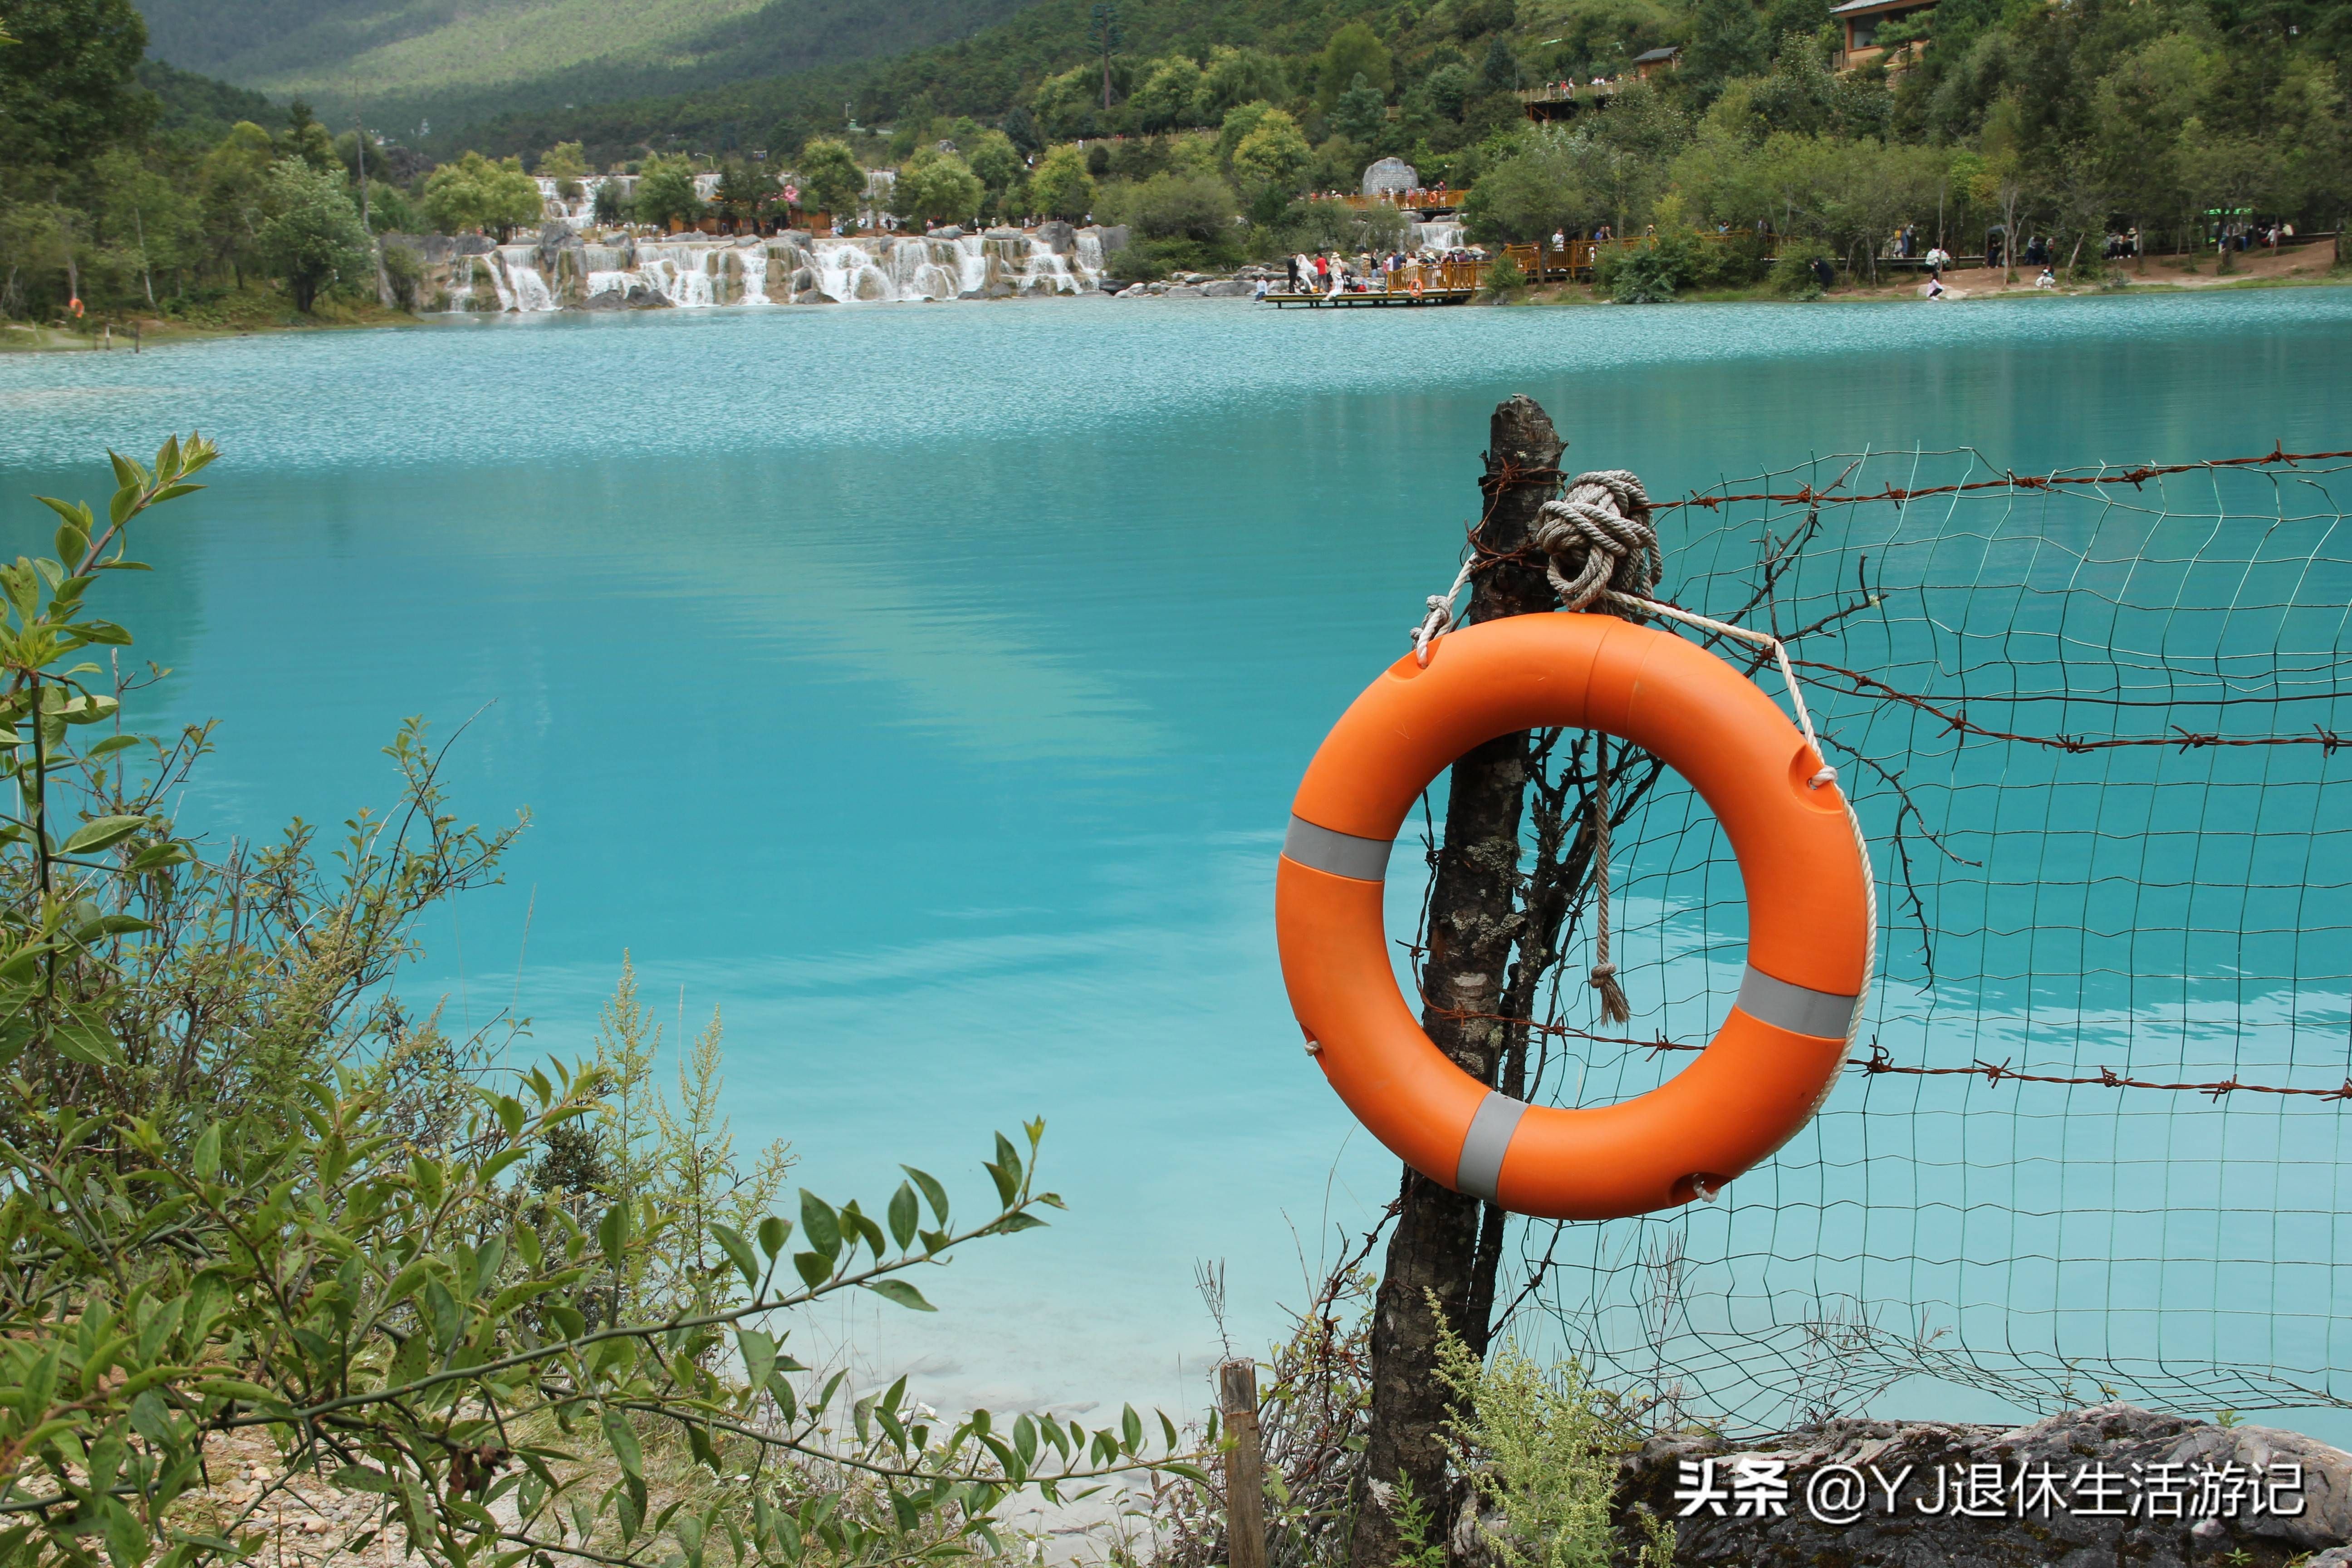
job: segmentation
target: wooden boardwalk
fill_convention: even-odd
[[[1270,292],[1263,298],[1278,308],[1295,306],[1307,308],[1412,308],[1466,303],[1477,292],[1474,287],[1448,288],[1426,288],[1417,295],[1402,288],[1391,290],[1377,289],[1361,292]]]

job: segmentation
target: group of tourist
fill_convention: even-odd
[[[1351,258],[1335,252],[1297,253],[1286,258],[1286,291],[1294,295],[1310,293],[1331,297],[1346,293],[1393,291],[1420,295],[1430,286],[1445,286],[1446,268],[1483,258],[1484,251],[1460,247],[1446,249],[1426,247],[1417,251],[1398,250],[1377,256],[1366,251]],[[1256,297],[1262,299],[1270,291],[1270,280],[1261,279]]]

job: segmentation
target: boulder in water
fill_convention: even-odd
[[[1203,287],[1181,284],[1166,289],[1163,298],[1171,299],[1199,299],[1204,296]]]
[[[1019,241],[1026,237],[1023,230],[1017,227],[1006,226],[1000,226],[985,229],[984,237],[989,239]]]
[[[964,231],[960,226],[950,225],[928,230],[925,238],[953,241],[962,237]]]
[[[1053,220],[1040,225],[1035,232],[1035,238],[1056,255],[1068,256],[1074,254],[1076,248],[1075,226],[1066,221]]]
[[[1223,298],[1244,297],[1254,293],[1254,285],[1250,282],[1235,279],[1210,282],[1201,287],[1200,293],[1206,298]]]
[[[1099,226],[1094,230],[1103,255],[1107,258],[1128,247],[1130,237],[1129,226],[1125,225]]]

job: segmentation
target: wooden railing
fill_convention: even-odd
[[[1309,193],[1308,201],[1336,202],[1357,211],[1367,211],[1381,205],[1391,205],[1408,210],[1450,210],[1458,205],[1465,193],[1440,187],[1367,195],[1345,193]]]
[[[1529,281],[1590,279],[1601,250],[1606,249],[1621,254],[1639,249],[1652,242],[1649,236],[1607,240],[1569,239],[1564,249],[1553,247],[1550,242],[1506,245],[1505,249]],[[1731,234],[1701,232],[1694,237],[1704,243],[1725,244],[1740,236]]]

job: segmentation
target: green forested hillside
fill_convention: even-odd
[[[1013,13],[1022,0],[647,0],[624,8],[598,0],[142,0],[152,55],[177,67],[278,96],[301,95],[341,116],[357,100],[372,122],[411,135],[426,121],[446,128],[510,110],[531,110],[695,89],[749,78],[780,76],[963,37]]]

